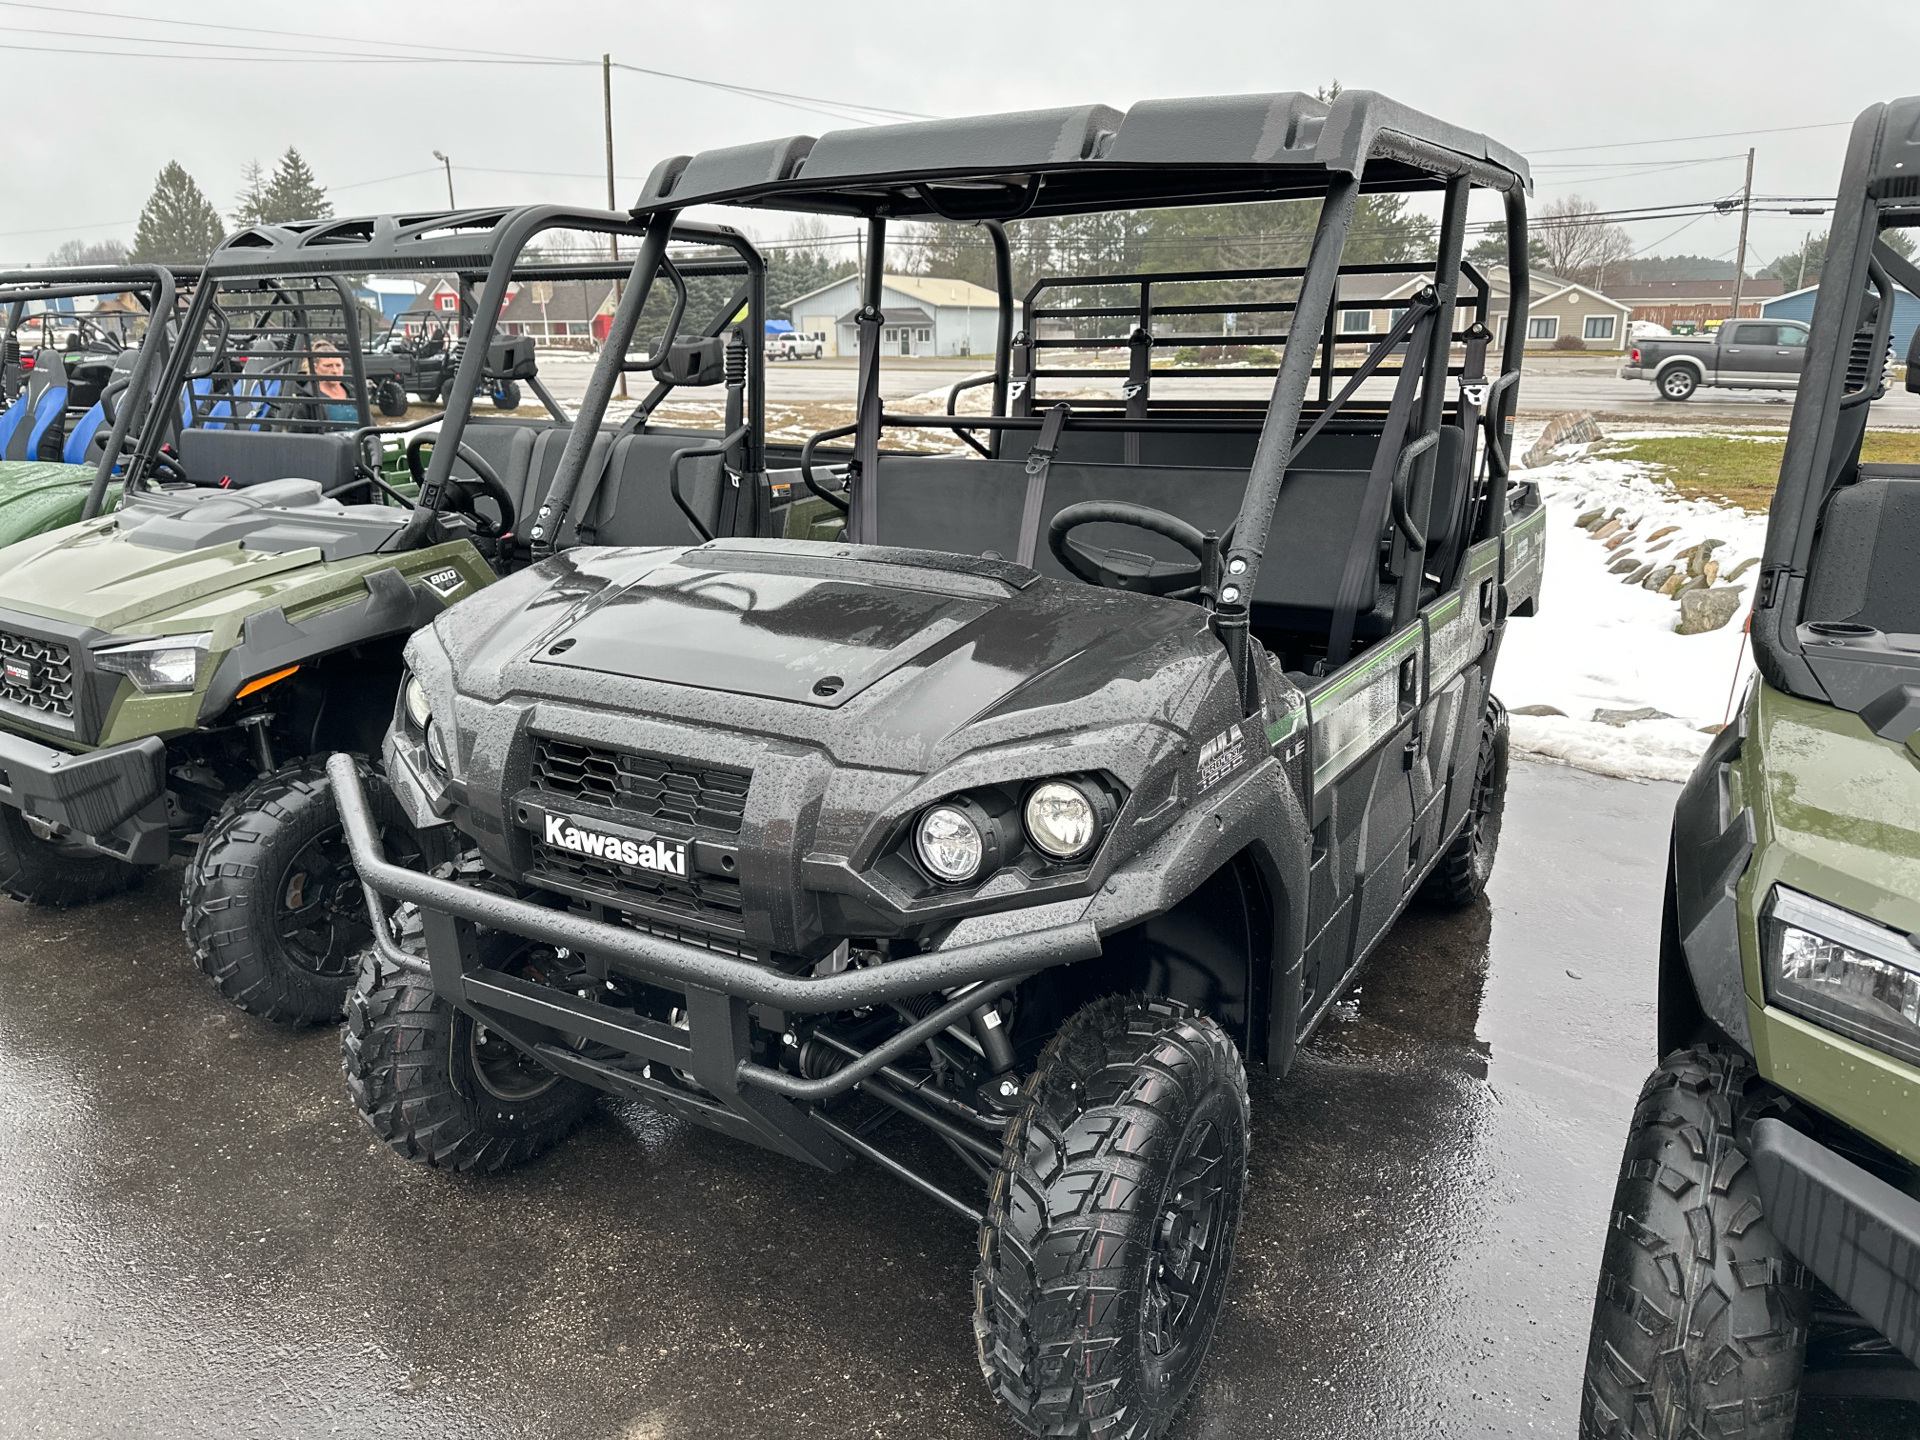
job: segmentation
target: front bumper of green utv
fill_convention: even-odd
[[[169,835],[163,794],[165,786],[165,745],[154,736],[79,754],[58,750],[0,729],[0,802],[46,824],[64,828],[67,839],[134,864],[158,864],[168,857]]]
[[[1778,1239],[1870,1324],[1912,1360],[1920,1364],[1920,1201],[1894,1188],[1826,1146],[1776,1119],[1758,1121],[1750,1149],[1768,1225]]]

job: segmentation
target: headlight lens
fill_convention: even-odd
[[[441,729],[436,722],[429,721],[425,728],[425,743],[429,759],[441,772],[449,772],[448,757]]]
[[[424,730],[432,719],[431,708],[426,693],[416,678],[410,675],[403,686],[403,698],[405,711],[408,717],[416,727]]]
[[[1769,1000],[1784,1009],[1904,1059],[1920,1065],[1920,951],[1908,935],[1784,886],[1775,886],[1766,909]]]
[[[187,635],[172,635],[98,648],[93,653],[94,662],[104,671],[128,676],[142,693],[189,692],[195,688],[201,659],[211,644],[211,632]]]
[[[1029,839],[1038,849],[1055,860],[1073,859],[1087,852],[1098,837],[1098,816],[1093,802],[1079,786],[1065,781],[1048,781],[1034,788],[1028,795],[1024,809],[1025,826]]]
[[[980,828],[967,813],[954,805],[940,804],[932,807],[923,814],[915,829],[915,851],[922,865],[937,879],[950,883],[961,883],[975,878],[983,868],[986,846]]]

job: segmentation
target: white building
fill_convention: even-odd
[[[994,292],[969,282],[950,278],[887,274],[883,277],[881,351],[882,355],[992,355],[997,338],[998,300]],[[794,299],[787,308],[796,331],[824,333],[829,353],[851,355],[858,352],[855,322],[860,306],[861,278],[853,274]]]

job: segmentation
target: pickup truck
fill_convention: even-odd
[[[817,332],[785,332],[768,337],[766,353],[769,359],[780,360],[819,359],[824,356],[824,335]]]
[[[1650,380],[1663,400],[1685,402],[1699,387],[1742,389],[1792,390],[1797,386],[1805,359],[1808,328],[1799,322],[1770,319],[1743,319],[1724,323],[1713,333],[1690,336],[1651,337],[1635,343],[1618,375],[1625,380]]]

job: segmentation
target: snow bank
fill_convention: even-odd
[[[1656,479],[1657,469],[1640,463],[1583,456],[1520,472],[1541,485],[1548,511],[1547,557],[1539,615],[1510,623],[1499,659],[1497,689],[1509,707],[1551,706],[1563,716],[1514,716],[1514,748],[1604,774],[1655,779],[1684,779],[1711,738],[1702,728],[1720,725],[1752,665],[1742,626],[1757,575],[1752,566],[1736,583],[1745,590],[1742,610],[1726,628],[1698,635],[1675,634],[1680,608],[1672,599],[1624,583],[1607,568],[1619,555],[1574,526],[1575,517],[1592,509],[1622,507],[1622,522],[1637,520],[1642,537],[1668,524],[1679,527],[1653,560],[1710,538],[1726,542],[1714,552],[1725,574],[1762,549],[1766,518],[1710,501],[1682,499]],[[1596,710],[1627,711],[1647,707],[1673,718],[1611,725],[1594,722]]]

